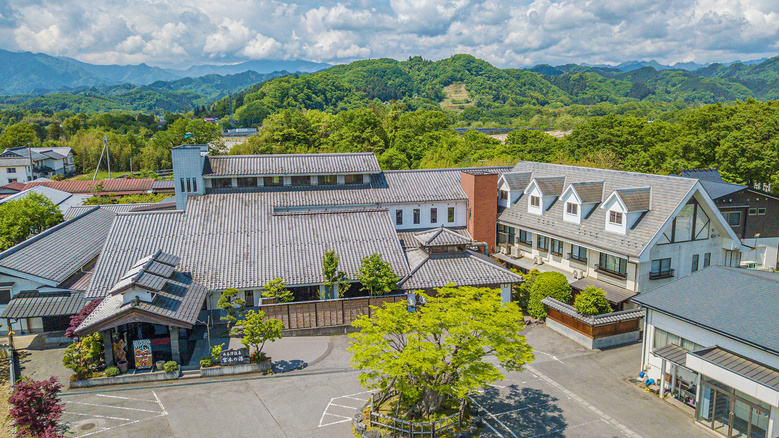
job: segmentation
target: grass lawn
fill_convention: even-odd
[[[77,175],[66,180],[78,180],[76,181],[92,180],[94,176],[94,170],[93,172]],[[97,172],[97,180],[104,179],[108,179],[108,172],[102,170]],[[115,171],[111,171],[111,178],[116,178],[120,176],[125,175],[131,173],[128,171],[119,172]]]

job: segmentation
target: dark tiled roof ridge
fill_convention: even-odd
[[[363,213],[386,212],[390,210],[387,208],[358,208],[354,209],[321,210],[284,211],[275,211],[271,214],[274,216],[298,216],[309,215],[332,214],[357,213]]]
[[[183,214],[186,212],[183,210],[157,210],[153,211],[142,211],[118,212],[114,214],[124,216],[135,215],[142,215],[165,214]]]
[[[425,172],[434,172],[455,171],[478,170],[482,169],[487,170],[501,170],[505,169],[509,170],[514,166],[486,166],[482,167],[461,167],[447,168],[413,169],[389,170],[383,170],[382,173],[402,173]],[[523,171],[517,171],[521,173]]]
[[[67,226],[73,223],[79,219],[88,215],[100,209],[99,205],[71,219],[62,222],[32,237],[27,239],[12,247],[0,252],[0,260],[18,251]]]
[[[516,163],[512,168],[521,163],[541,164],[545,166],[556,167],[565,169],[566,168],[573,168],[579,170],[602,172],[605,172],[615,174],[626,174],[630,175],[664,179],[671,178],[679,178],[679,175],[667,175],[647,173],[619,170],[580,166],[559,164],[555,163],[545,163],[522,160]],[[691,180],[698,181],[698,179],[692,178],[684,178]],[[519,173],[521,170],[517,170]]]
[[[209,159],[216,158],[220,159],[225,158],[265,158],[294,157],[311,157],[334,156],[352,156],[361,155],[365,156],[375,154],[372,152],[353,152],[342,153],[329,152],[325,153],[313,153],[291,154],[259,154],[237,155],[219,155],[209,156]]]

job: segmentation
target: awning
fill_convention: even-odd
[[[494,253],[492,257],[528,271],[536,269],[542,272],[557,272],[563,274],[568,279],[569,283],[574,281],[573,274],[574,273],[557,268],[547,264],[543,264],[539,265],[534,263],[533,259],[529,257],[514,258],[510,256],[499,253]]]
[[[716,346],[696,351],[690,352],[687,357],[687,362],[692,370],[700,372],[705,375],[711,376],[722,375],[722,371],[737,375],[749,381],[759,384],[772,390],[776,398],[772,400],[762,400],[770,403],[774,406],[778,406],[779,398],[779,370],[767,366],[761,363]],[[738,381],[724,382],[723,383],[754,396],[754,394],[739,387]]]
[[[12,319],[42,317],[59,316],[64,316],[76,314],[86,303],[81,292],[60,292],[44,293],[36,291],[25,291],[12,298],[0,316],[0,318],[8,318]]]
[[[0,287],[12,287],[15,283],[16,282],[0,282]]]
[[[670,344],[666,346],[652,350],[651,354],[660,358],[665,359],[675,364],[686,368],[686,359],[688,350],[675,344]]]
[[[617,305],[622,303],[637,295],[637,293],[618,286],[613,285],[597,279],[589,277],[584,278],[571,283],[571,287],[577,290],[582,291],[590,286],[601,289],[605,292],[606,299],[613,304]]]

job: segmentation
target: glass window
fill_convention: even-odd
[[[402,225],[403,223],[403,211],[401,210],[396,210],[395,215],[396,213],[396,225]]]
[[[499,199],[504,200],[508,200],[508,191],[504,190],[500,190],[499,193]]]
[[[671,258],[665,258],[661,259],[653,260],[651,266],[650,276],[658,276],[660,275],[669,274],[671,270]]]
[[[453,207],[448,207],[447,214],[447,221],[450,222],[454,222],[455,220],[455,208]]]
[[[741,216],[741,212],[730,212],[726,213],[726,218],[730,226],[739,226],[740,224]]]
[[[258,185],[258,179],[255,177],[246,177],[242,178],[238,178],[237,181],[238,187],[257,187]]]
[[[757,208],[751,208],[748,210],[748,214],[751,215],[756,215],[757,213]]]
[[[433,223],[437,223],[437,208],[431,208],[430,213],[430,222]]]
[[[534,207],[539,207],[540,205],[540,197],[536,196],[530,196],[530,205]]]
[[[571,250],[570,258],[576,260],[583,262],[587,262],[587,248],[576,245],[572,245]]]
[[[17,182],[17,179],[15,178],[8,178],[8,182],[10,183]]]
[[[600,263],[598,267],[601,270],[624,277],[626,277],[626,273],[627,263],[626,259],[602,253],[601,252],[600,257]]]
[[[551,243],[551,253],[557,255],[562,255],[563,249],[563,242],[552,238]]]
[[[620,225],[622,224],[622,216],[623,216],[621,212],[611,211],[610,210],[609,221],[611,224]]]
[[[530,246],[532,246],[532,233],[529,232],[524,230],[520,230],[519,241],[524,244]]]
[[[181,192],[185,192],[185,185],[184,178],[180,178],[180,182]]]
[[[766,213],[766,208],[758,208],[757,214],[760,215],[765,215]]]
[[[8,304],[11,298],[11,290],[9,289],[0,289],[0,304]]]
[[[196,192],[197,192],[197,179],[195,178],[192,179],[193,191]]]
[[[362,184],[362,175],[346,175],[345,174],[344,179],[345,184]]]
[[[703,267],[705,268],[709,266],[710,266],[711,257],[711,253],[705,253],[704,256]]]
[[[187,192],[191,192],[191,180],[190,178],[186,178]]]
[[[232,179],[230,178],[218,178],[213,180],[215,187],[220,188],[231,188],[232,186]]]
[[[13,167],[6,169],[7,173],[16,173],[17,171],[17,169]]]
[[[570,202],[566,203],[566,213],[572,215],[577,215],[578,213],[578,204]]]
[[[661,329],[655,328],[654,337],[653,348],[659,348],[663,347],[667,345],[667,332]]]
[[[690,241],[693,237],[693,217],[695,208],[695,204],[687,204],[682,209],[675,219],[675,230],[674,241],[679,242]]]
[[[291,181],[292,186],[307,186],[311,185],[311,177],[306,175],[307,176],[292,176]]]
[[[264,177],[264,186],[268,187],[272,187],[283,186],[283,177],[279,176],[275,176],[271,177]]]
[[[416,224],[420,224],[420,209],[416,208],[417,209],[413,209],[413,223]]]
[[[692,257],[692,261],[691,272],[696,272],[699,268],[699,256],[698,254],[694,254]]]
[[[549,238],[545,237],[547,236],[538,235],[537,241],[538,249],[541,251],[548,251],[549,242]]]
[[[337,176],[335,175],[319,175],[318,178],[318,185],[336,185],[337,183]]]

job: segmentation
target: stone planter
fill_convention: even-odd
[[[171,373],[165,372],[146,372],[139,374],[127,374],[111,377],[100,377],[73,381],[69,381],[69,389],[81,388],[132,383],[172,380],[180,379],[181,374],[179,370]]]
[[[120,371],[120,372],[125,373],[128,371],[128,361],[124,360],[125,361],[119,361],[117,362],[117,366]]]
[[[255,363],[227,366],[220,366],[204,368],[200,367],[200,377],[214,377],[219,376],[252,373],[269,373],[272,369],[272,363],[271,358],[267,358],[263,363]]]

